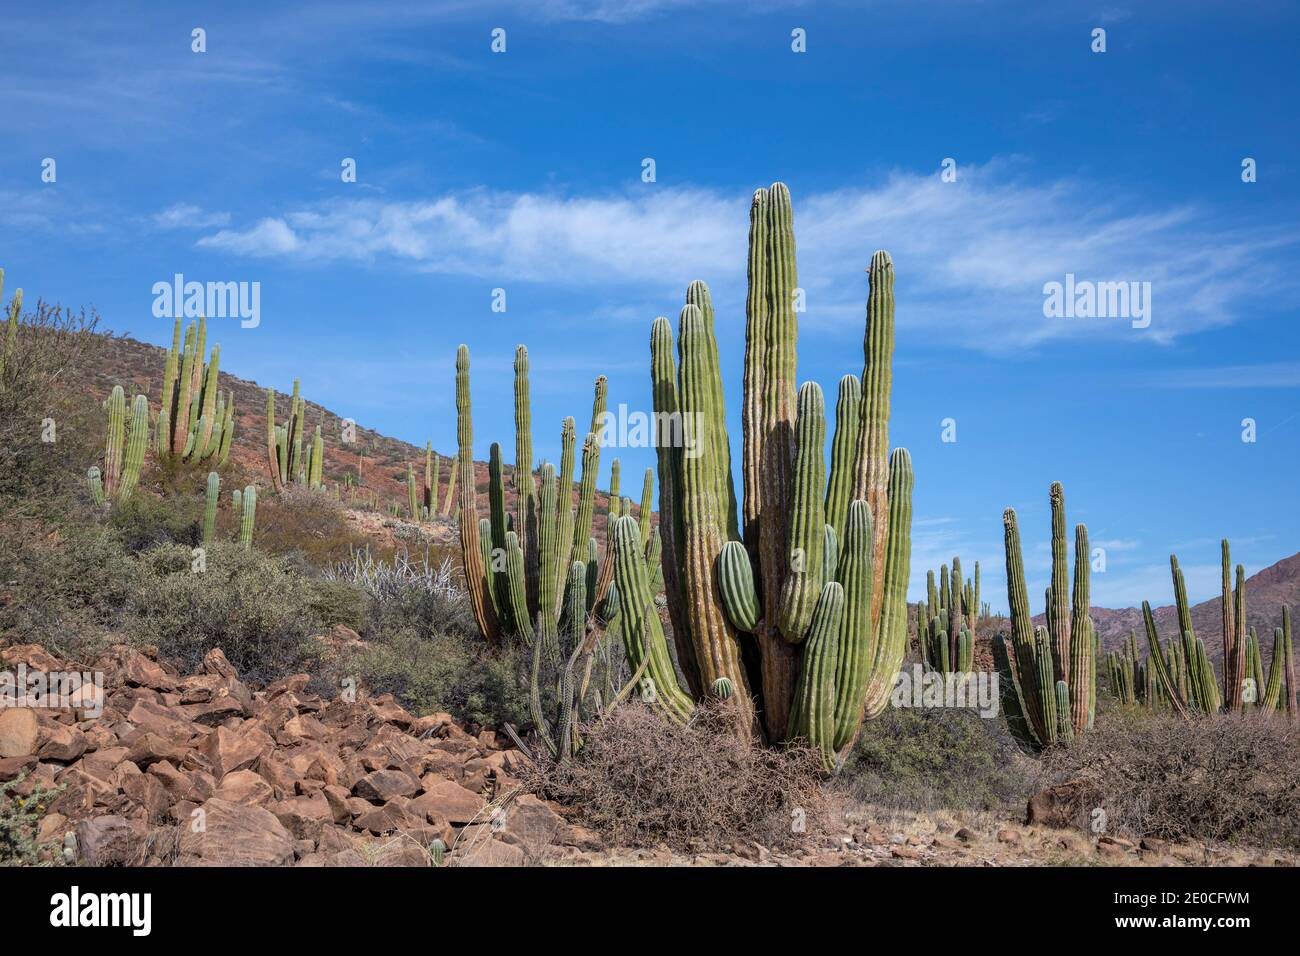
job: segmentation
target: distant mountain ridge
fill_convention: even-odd
[[[1294,612],[1300,611],[1300,552],[1281,560],[1246,579],[1247,627],[1255,627],[1265,656],[1271,652],[1274,628],[1281,626],[1283,606],[1290,606]],[[1093,607],[1090,613],[1106,650],[1116,650],[1131,631],[1137,632],[1140,652],[1145,654],[1147,644],[1141,608],[1116,609]],[[1204,641],[1210,657],[1217,663],[1221,663],[1223,648],[1222,599],[1218,596],[1190,607],[1195,635]],[[1169,605],[1152,609],[1157,629],[1162,641],[1178,635],[1177,607]]]

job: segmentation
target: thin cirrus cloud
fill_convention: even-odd
[[[1282,255],[1300,239],[1300,230],[1289,224],[1232,228],[1205,209],[1187,205],[1160,207],[1116,197],[1099,202],[1105,191],[1082,180],[1028,181],[1013,174],[1014,162],[964,168],[958,183],[943,183],[938,176],[896,173],[877,186],[856,186],[794,196],[801,285],[807,296],[806,328],[834,328],[861,321],[861,272],[877,247],[890,249],[898,272],[898,296],[913,329],[943,328],[949,340],[988,350],[1023,347],[1052,339],[1130,335],[1164,343],[1191,332],[1233,324],[1294,283]],[[244,228],[223,228],[200,239],[199,246],[240,256],[292,258],[299,261],[382,260],[429,272],[573,286],[678,287],[701,276],[725,294],[743,281],[749,195],[715,189],[650,187],[639,193],[583,197],[476,190],[424,200],[361,199],[326,202],[263,218]],[[1097,282],[1151,282],[1151,324],[1135,330],[1128,319],[1045,319],[1043,284],[1070,275]]]
[[[231,221],[230,213],[207,211],[196,205],[181,203],[177,203],[153,215],[152,220],[157,227],[163,229],[205,229],[224,226]]]

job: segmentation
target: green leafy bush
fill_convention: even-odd
[[[329,620],[330,608],[342,604],[340,587],[303,574],[291,561],[225,543],[214,543],[205,551],[206,570],[196,571],[191,549],[172,545],[141,554],[142,579],[129,596],[127,611],[132,617],[131,639],[158,646],[160,653],[185,671],[195,669],[207,651],[219,646],[244,678],[261,683],[304,670],[321,651],[308,638],[326,631],[337,621]]]
[[[24,795],[22,785],[25,775],[21,773],[15,780],[0,784],[0,866],[26,866],[47,865],[63,861],[56,843],[39,843],[38,834],[39,824],[47,808],[63,789],[50,790],[37,785]]]
[[[889,708],[878,719],[864,723],[860,738],[845,763],[842,781],[855,798],[892,809],[929,810],[940,808],[979,810],[1002,810],[1021,803],[1032,787],[1029,778],[1030,762],[1017,749],[1000,718],[986,719],[973,710],[950,708]]]

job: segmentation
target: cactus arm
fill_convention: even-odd
[[[838,750],[845,748],[855,736],[863,717],[863,707],[875,653],[876,641],[871,619],[872,591],[874,584],[874,535],[870,508],[866,501],[859,499],[849,504],[841,559],[838,568],[838,578],[844,589],[845,603],[841,627],[837,660],[835,716],[836,728],[834,747]]]
[[[907,639],[907,607],[906,596],[910,572],[912,505],[914,474],[909,451],[900,447],[891,452],[888,491],[887,490],[889,532],[885,557],[886,566],[882,585],[886,592],[880,603],[881,613],[877,633],[871,676],[869,680],[864,708],[865,717],[872,720],[884,710],[906,651]]]
[[[662,541],[661,572],[677,660],[693,696],[701,697],[704,690],[686,612],[686,598],[682,582],[682,566],[685,544],[681,505],[682,416],[679,401],[676,364],[673,354],[671,325],[665,317],[657,317],[652,324],[650,348],[654,422],[654,438],[659,479],[659,530]]]
[[[1075,531],[1075,559],[1072,609],[1069,677],[1068,681],[1072,731],[1077,734],[1086,731],[1095,699],[1095,640],[1090,618],[1090,554],[1088,532],[1085,525],[1077,524]]]
[[[247,550],[251,548],[255,524],[257,497],[256,487],[250,484],[244,488],[241,500],[242,512],[240,530],[240,542],[243,548]]]
[[[719,532],[724,540],[734,540],[739,538],[738,513],[732,474],[731,455],[726,419],[726,404],[715,330],[715,314],[708,287],[703,281],[695,280],[687,288],[686,303],[698,307],[702,321],[700,345],[704,350],[707,363],[707,377],[712,386],[710,405],[714,415],[704,424],[707,434],[707,453],[713,456],[715,463]]]
[[[1144,624],[1149,648],[1148,666],[1153,666],[1163,692],[1178,715],[1186,720],[1190,715],[1190,709],[1171,668],[1171,662],[1167,660],[1161,646],[1154,619],[1149,602],[1143,601]]]
[[[616,521],[614,536],[616,555],[616,586],[618,590],[620,624],[629,664],[636,670],[646,663],[646,677],[654,683],[653,701],[675,720],[686,721],[693,711],[693,701],[678,685],[664,634],[649,591],[638,524],[635,518],[626,515]]]
[[[729,541],[724,544],[718,559],[719,567],[719,580],[723,607],[733,627],[742,633],[752,633],[757,625],[761,611],[754,585],[749,555],[740,541]]]
[[[879,619],[885,594],[881,579],[886,570],[884,556],[888,539],[889,423],[895,326],[894,271],[891,256],[885,250],[877,250],[872,257],[868,279],[869,286],[864,339],[864,367],[862,377],[862,407],[860,415],[853,498],[866,500],[872,511],[875,537],[875,571],[873,620]]]
[[[724,614],[717,562],[723,543],[722,535],[724,503],[719,501],[718,461],[712,459],[706,447],[686,450],[681,457],[681,502],[683,535],[682,572],[686,617],[703,686],[709,686],[719,677],[729,677],[736,685],[740,719],[752,714],[752,703],[736,632]],[[712,405],[715,394],[703,320],[698,306],[687,304],[681,312],[678,348],[680,361],[678,386],[683,421],[709,423],[714,413]]]
[[[835,680],[838,649],[844,603],[844,591],[840,584],[831,582],[823,589],[812,617],[803,657],[803,665],[796,686],[786,739],[804,739],[819,752],[824,770],[833,770],[836,761]]]
[[[844,536],[854,482],[854,457],[858,437],[861,400],[861,382],[855,375],[845,375],[840,379],[836,410],[835,430],[832,445],[831,466],[825,501],[826,521],[839,535]]]
[[[470,359],[468,347],[462,344],[457,353],[456,400],[458,423],[458,466],[460,474],[460,509],[459,526],[464,575],[469,592],[472,611],[482,637],[492,645],[500,640],[500,628],[488,588],[479,535],[473,455],[473,431],[469,373]]]
[[[792,644],[801,642],[811,622],[812,613],[820,595],[824,554],[825,514],[823,492],[825,484],[825,429],[824,406],[821,389],[815,382],[807,382],[800,388],[798,401],[796,462],[790,507],[788,565],[780,601],[777,624],[783,637]]]
[[[143,395],[137,395],[133,402],[128,434],[119,486],[117,490],[116,500],[122,502],[130,497],[138,483],[148,442],[149,417],[147,397]]]

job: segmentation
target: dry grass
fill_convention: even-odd
[[[1075,746],[1046,755],[1043,769],[1047,784],[1082,779],[1081,806],[1105,809],[1107,830],[1132,836],[1182,840],[1239,841],[1275,847],[1300,848],[1300,766],[1295,759],[1300,746],[1300,728],[1273,717],[1221,715],[1189,721],[1137,711],[1118,713],[1081,738]]]
[[[584,746],[573,761],[536,767],[529,785],[542,796],[572,808],[578,821],[603,835],[613,845],[641,847],[662,844],[693,849],[724,849],[738,842],[756,842],[770,848],[792,846],[822,831],[829,816],[828,798],[821,784],[817,759],[809,750],[772,750],[734,734],[728,715],[719,707],[702,707],[688,725],[675,724],[641,703],[629,703],[584,730]]]

